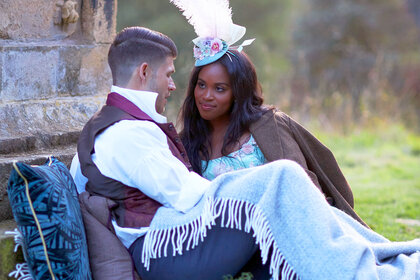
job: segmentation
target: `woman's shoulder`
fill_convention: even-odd
[[[266,126],[272,124],[275,125],[288,125],[292,119],[291,117],[284,112],[279,109],[272,106],[264,106],[264,110],[260,118],[254,122],[251,126],[251,130],[256,129],[263,126],[268,127]]]

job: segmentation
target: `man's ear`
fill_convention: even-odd
[[[137,69],[137,74],[139,77],[142,83],[145,83],[148,78],[149,78],[150,74],[150,65],[146,62],[145,62],[141,64],[140,65]]]

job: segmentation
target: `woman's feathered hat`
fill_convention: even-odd
[[[244,46],[251,44],[255,39],[245,40],[240,46],[232,46],[243,37],[246,31],[245,27],[237,25],[232,22],[232,12],[228,0],[171,0],[169,1],[179,8],[188,21],[193,27],[198,37],[193,40],[194,46],[194,58],[196,59],[195,66],[201,66],[212,63],[217,60],[230,50],[235,49],[240,52]]]

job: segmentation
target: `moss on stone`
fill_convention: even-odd
[[[8,274],[15,269],[15,264],[20,263],[24,262],[23,255],[23,254],[20,247],[16,253],[14,251],[15,243],[14,245],[14,240],[11,236],[10,238],[1,238],[0,241],[0,280],[6,280],[11,278],[8,278]]]

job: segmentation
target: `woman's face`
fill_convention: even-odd
[[[217,121],[229,119],[230,111],[234,99],[231,87],[229,76],[225,67],[221,64],[216,62],[205,66],[201,69],[194,91],[195,102],[200,114],[203,119],[210,121]]]

